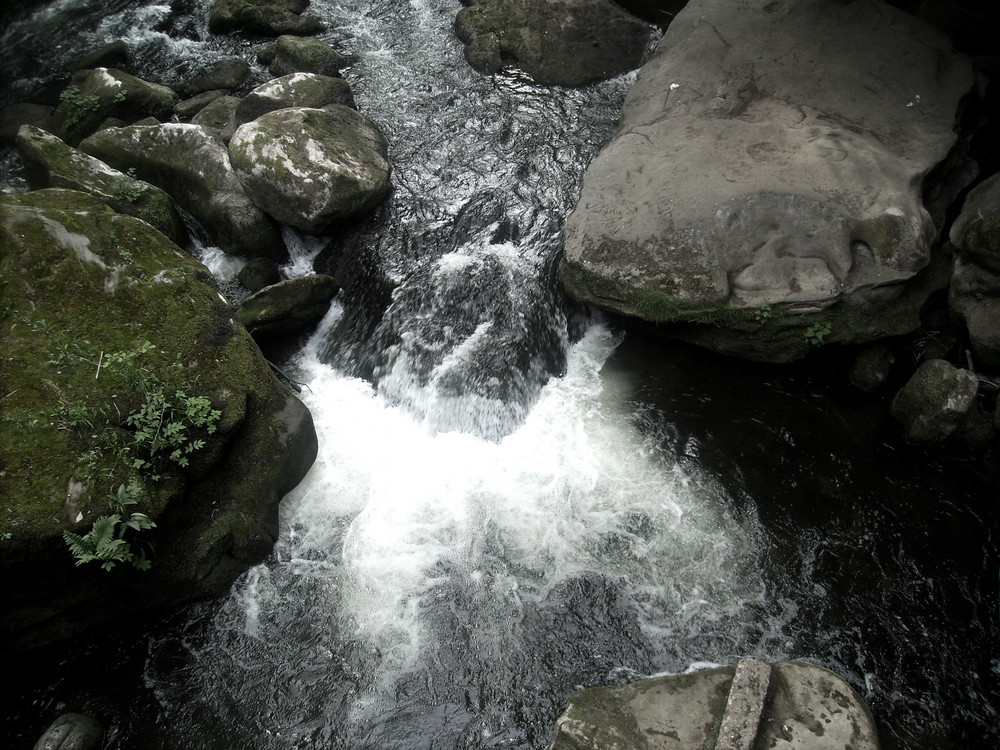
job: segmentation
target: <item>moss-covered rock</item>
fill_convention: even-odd
[[[134,123],[147,117],[163,120],[170,116],[179,99],[177,93],[165,86],[145,81],[118,70],[110,68],[91,69],[76,72],[61,96],[61,102],[54,115],[59,135],[71,145],[76,145],[86,136],[96,131],[102,122],[111,117],[127,123]]]
[[[941,358],[924,361],[910,379],[898,393],[891,404],[891,414],[904,425],[907,442],[919,444],[930,444],[944,441],[969,421],[970,416],[976,408],[976,398],[979,383],[975,374],[969,370],[959,369]]]
[[[347,65],[347,59],[323,41],[309,37],[301,37],[288,34],[280,36],[274,43],[262,49],[258,56],[260,62],[269,66],[269,72],[274,76],[283,76],[297,72],[305,72],[334,77],[338,77],[342,68]]]
[[[299,481],[315,457],[316,439],[307,410],[277,382],[248,333],[234,319],[207,270],[146,223],[113,211],[97,198],[75,191],[50,189],[0,198],[0,314],[4,344],[0,373],[5,393],[0,405],[0,531],[10,535],[0,546],[0,569],[5,605],[0,618],[0,635],[12,650],[41,644],[94,625],[223,591],[241,570],[265,556],[277,533],[277,501]],[[107,573],[91,563],[76,568],[62,532],[84,533],[97,518],[109,513],[108,497],[124,486],[130,486],[155,526],[131,542],[151,549],[152,568],[142,572],[122,563]],[[169,452],[151,452],[132,418],[159,395],[180,404],[179,392],[206,400],[219,412],[214,431],[188,424],[184,447],[202,439],[205,445],[172,458]],[[184,421],[174,413],[162,412],[161,425]]]
[[[336,222],[368,212],[385,197],[391,187],[387,141],[373,122],[354,110],[340,105],[332,105],[324,109],[290,108],[273,111],[241,126],[229,143],[232,164],[251,199],[256,205],[281,222],[314,234],[326,233]]]
[[[237,313],[237,319],[253,334],[273,335],[279,333],[291,333],[320,318],[328,311],[332,299],[340,288],[332,277],[322,274],[314,274],[308,276],[279,282],[261,289],[243,301]]]
[[[144,181],[137,180],[66,144],[59,138],[38,128],[26,125],[20,131],[16,144],[21,155],[29,185],[34,189],[54,187],[86,192],[102,200],[115,210],[135,217],[147,222],[177,244],[182,245],[187,242],[187,233],[173,200],[164,191]]]
[[[466,44],[465,57],[474,68],[489,73],[496,73],[506,65],[513,64],[528,73],[539,84],[576,86],[613,77],[640,66],[650,37],[651,27],[628,13],[610,0],[472,0],[456,15],[456,35]]]
[[[273,36],[284,34],[296,34],[305,35],[318,33],[325,28],[318,19],[300,15],[309,6],[309,0],[216,0],[209,14],[209,30],[214,33],[225,33],[233,31],[248,31],[254,33]]]
[[[264,114],[280,109],[294,107],[321,108],[331,105],[339,105],[357,109],[350,86],[344,79],[310,73],[293,73],[272,80],[251,91],[239,104],[236,111],[236,120],[239,125],[252,121]]]
[[[191,122],[202,127],[212,134],[216,135],[223,143],[228,144],[239,124],[236,120],[236,112],[242,99],[226,95],[215,99],[193,116]]]
[[[183,208],[202,223],[213,240],[226,252],[245,257],[283,257],[284,247],[278,228],[249,198],[232,167],[225,145],[199,125],[170,123],[102,130],[85,139],[80,146],[82,150],[120,170],[134,169],[139,177],[164,189]]]

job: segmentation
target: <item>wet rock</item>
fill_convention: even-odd
[[[229,146],[233,166],[252,201],[278,221],[310,233],[322,234],[339,221],[369,211],[383,199],[390,189],[390,168],[387,158],[387,142],[373,122],[349,107],[333,105],[325,109],[293,108],[273,111],[241,126],[234,135]]]
[[[848,375],[850,383],[855,387],[866,392],[872,391],[885,383],[888,379],[891,367],[896,359],[891,347],[883,343],[877,343],[862,348],[856,355]]]
[[[203,127],[216,135],[223,143],[228,144],[239,124],[236,120],[236,112],[242,99],[226,95],[214,100],[198,112],[192,119],[192,123]]]
[[[182,96],[191,97],[207,91],[219,89],[229,91],[236,89],[250,76],[251,70],[249,65],[243,60],[239,58],[229,58],[220,61],[201,73],[195,76],[178,89]]]
[[[164,189],[178,204],[198,220],[216,243],[226,252],[245,257],[284,257],[284,247],[278,228],[249,198],[231,164],[225,145],[196,124],[171,124],[135,126],[102,131],[91,136],[81,143],[81,149],[120,170],[135,169],[138,176]]]
[[[97,721],[85,715],[74,713],[68,713],[60,716],[53,722],[34,746],[34,750],[96,750],[100,745],[103,735],[103,729]]]
[[[83,56],[74,67],[74,71],[95,69],[100,67],[120,69],[129,65],[131,56],[130,51],[126,43],[121,40],[116,40],[95,49]]]
[[[945,160],[958,140],[953,128],[962,98],[973,91],[975,79],[967,58],[951,53],[948,39],[927,25],[891,7],[859,0],[832,4],[815,0],[731,2],[727,0],[693,0],[675,19],[627,97],[618,131],[587,169],[579,202],[567,222],[560,278],[573,297],[662,326],[659,330],[722,352],[765,361],[788,361],[806,355],[816,344],[859,343],[916,330],[934,266],[931,250],[940,229],[922,204],[922,192],[933,187],[924,180]]]
[[[283,35],[259,53],[258,58],[261,63],[268,65],[269,72],[274,76],[283,76],[297,72],[305,72],[334,77],[338,77],[342,68],[347,65],[347,58],[319,39],[289,35]]]
[[[976,375],[968,370],[960,369],[939,358],[922,363],[893,400],[889,412],[903,424],[908,442],[918,444],[930,444],[942,442],[951,436],[962,425],[966,423],[975,408],[979,382]]]
[[[9,282],[3,292],[11,308],[4,334],[6,399],[0,405],[0,491],[6,499],[5,527],[12,535],[0,547],[0,574],[5,582],[0,637],[10,652],[36,646],[106,622],[120,623],[195,598],[223,593],[241,571],[265,557],[277,535],[277,503],[307,472],[316,454],[316,436],[307,409],[276,380],[247,331],[234,320],[209,271],[146,223],[115,212],[94,197],[70,190],[49,189],[0,198],[0,272]],[[149,570],[135,569],[125,560],[108,572],[92,562],[75,567],[62,532],[85,533],[97,517],[108,512],[108,495],[122,485],[135,483],[142,510],[157,526],[143,532],[156,555]],[[208,400],[220,413],[214,432],[186,426],[205,445],[190,452],[184,465],[162,452],[141,452],[124,417],[140,409],[158,383],[170,401],[178,389]],[[69,405],[90,416],[83,427],[48,417],[57,404]],[[125,444],[151,463],[147,470],[122,461],[119,446]],[[137,388],[121,356],[141,367],[146,386]]]
[[[624,686],[598,687],[574,692],[564,713],[557,721],[555,735],[549,750],[597,748],[604,750],[686,750],[707,747],[729,750],[782,745],[822,750],[877,750],[879,746],[872,714],[856,692],[836,674],[815,665],[798,662],[781,662],[771,665],[743,659],[737,666],[721,667],[688,674],[646,679]]]
[[[82,191],[95,196],[120,213],[131,215],[148,223],[179,245],[186,245],[187,233],[173,200],[162,190],[146,182],[138,180],[110,167],[103,162],[69,146],[56,136],[31,126],[23,126],[19,134],[16,145],[24,163],[26,176],[33,190],[51,187]]]
[[[470,0],[456,17],[456,34],[466,44],[465,57],[475,69],[488,73],[498,73],[504,66],[512,64],[522,69],[540,84],[574,86],[613,77],[639,66],[650,38],[651,27],[609,0]]]
[[[183,121],[188,121],[204,108],[214,101],[226,95],[225,90],[218,89],[203,92],[193,96],[178,103],[174,108],[174,116]]]
[[[240,271],[237,277],[240,284],[251,293],[259,291],[265,287],[279,282],[281,278],[278,267],[272,260],[265,258],[255,258],[248,261]]]
[[[272,80],[254,89],[242,100],[237,108],[236,119],[239,125],[253,120],[270,111],[293,107],[321,108],[331,105],[341,105],[356,109],[351,88],[344,79],[309,73],[293,73]]]
[[[951,229],[950,237],[955,249],[952,281],[949,292],[949,306],[955,316],[963,322],[968,333],[970,346],[977,366],[995,372],[1000,372],[1000,175],[994,175],[970,192],[957,219]]]
[[[18,103],[3,107],[0,111],[0,145],[13,145],[21,126],[28,125],[53,133],[58,130],[53,118],[54,108],[49,106],[29,103]]]
[[[284,281],[265,287],[244,300],[237,313],[238,320],[253,334],[271,335],[281,333],[292,333],[299,330],[307,324],[319,320],[328,311],[331,301],[340,288],[332,277],[320,273],[308,276]]]
[[[325,28],[318,19],[300,15],[309,6],[309,0],[216,0],[209,14],[209,30],[213,33],[224,33],[243,30],[265,35],[276,36],[283,34],[309,35],[318,33]]]
[[[61,102],[54,115],[60,136],[73,146],[85,137],[94,132],[101,123],[109,118],[116,118],[126,123],[132,123],[147,117],[163,120],[169,118],[179,99],[178,95],[168,87],[142,80],[121,71],[109,68],[99,68],[76,72],[61,97]]]

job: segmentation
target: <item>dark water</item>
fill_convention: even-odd
[[[552,278],[562,220],[572,206],[585,165],[613,128],[629,78],[572,91],[537,87],[516,74],[485,78],[468,69],[450,29],[460,4],[444,0],[316,2],[310,10],[330,25],[325,37],[352,57],[347,73],[362,111],[377,122],[392,143],[394,194],[374,216],[350,229],[331,247],[290,232],[290,275],[334,268],[349,280],[333,312],[289,365],[310,386],[303,396],[317,421],[322,454],[308,478],[282,505],[282,536],[270,561],[247,572],[221,601],[200,604],[139,632],[106,632],[14,667],[21,679],[2,710],[10,747],[27,747],[62,710],[89,712],[108,726],[107,748],[543,748],[551,739],[552,723],[574,689],[749,657],[808,659],[840,672],[872,704],[887,748],[988,748],[997,745],[1000,606],[995,481],[975,462],[905,448],[879,394],[863,398],[843,385],[837,358],[781,369],[736,363],[595,320],[560,297]],[[173,82],[213,60],[237,53],[250,61],[261,41],[210,38],[205,27],[208,0],[159,3],[61,1],[3,32],[0,66],[10,77],[0,101],[49,96],[76,55],[120,35],[136,50],[136,74]],[[225,277],[234,271],[209,252],[213,268]],[[8,152],[2,168],[16,179],[17,160]]]

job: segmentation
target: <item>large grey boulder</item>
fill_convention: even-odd
[[[164,189],[183,208],[202,223],[211,237],[225,252],[246,257],[280,257],[285,251],[277,226],[248,197],[229,160],[229,154],[224,144],[197,124],[166,124],[107,129],[94,134],[81,142],[81,149],[120,170],[134,168],[139,177]]]
[[[654,323],[675,323],[664,331],[720,351],[760,360],[789,361],[826,342],[858,343],[914,330],[927,292],[931,250],[940,229],[921,202],[927,179],[958,141],[954,128],[961,101],[974,87],[974,74],[966,58],[953,54],[946,38],[926,24],[877,0],[780,0],[694,0],[676,17],[628,95],[617,132],[586,171],[579,202],[567,223],[560,278],[571,294],[581,300]]]
[[[971,371],[957,368],[942,359],[931,359],[922,363],[892,401],[889,413],[903,424],[908,442],[918,444],[932,444],[946,440],[968,423],[977,407],[976,400],[979,384],[977,376]]]
[[[297,72],[306,72],[335,77],[340,76],[340,70],[348,64],[347,59],[337,51],[321,40],[311,37],[303,37],[287,34],[278,37],[276,41],[262,49],[258,54],[258,60],[267,66],[272,76],[282,76]]]
[[[958,218],[951,228],[950,237],[955,250],[952,279],[949,291],[949,305],[955,316],[963,322],[968,333],[970,346],[977,366],[995,372],[1000,371],[1000,173],[986,180],[969,193]]]
[[[593,81],[607,79],[638,67],[649,43],[651,27],[623,10],[611,0],[465,0],[466,8],[460,10],[456,18],[456,34],[466,44],[465,57],[474,68],[487,73],[496,73],[506,65],[513,64],[525,71],[539,84],[578,86]]]
[[[373,122],[347,106],[332,105],[324,109],[290,108],[270,112],[240,127],[229,143],[232,164],[251,199],[258,206],[279,221],[307,232],[321,235],[339,221],[368,211],[380,202],[390,190],[390,167],[387,154],[387,141]]]
[[[59,138],[41,129],[26,125],[21,128],[16,144],[24,165],[26,177],[32,189],[63,188],[85,192],[95,196],[119,212],[133,216],[147,222],[182,247],[187,242],[187,233],[173,200],[162,190],[146,182],[135,179],[80,151],[69,146]]]
[[[816,750],[878,750],[877,732],[871,712],[854,690],[836,674],[812,664],[788,661],[769,664],[744,658],[737,665],[704,670],[689,674],[657,677],[622,686],[597,687],[575,692],[557,722],[551,750],[690,750],[701,747],[722,750],[783,747]]]
[[[293,107],[322,108],[333,104],[356,108],[350,86],[344,79],[310,73],[292,73],[269,81],[256,88],[243,98],[236,110],[236,120],[239,125],[253,120],[270,111]]]
[[[213,100],[192,117],[191,122],[204,128],[219,138],[223,143],[228,144],[239,124],[236,118],[236,112],[242,100],[236,97],[226,95]]]
[[[296,34],[303,35],[314,34],[323,30],[324,26],[317,18],[300,15],[309,6],[309,0],[215,0],[209,15],[208,26],[212,33],[224,33],[243,30],[265,35]]]
[[[0,612],[0,638],[12,653],[104,623],[120,623],[197,597],[223,594],[238,574],[267,555],[278,533],[278,501],[300,481],[317,455],[316,435],[307,409],[277,381],[249,334],[236,320],[207,269],[143,221],[117,213],[93,196],[70,190],[50,189],[0,197],[0,274],[5,279],[4,398],[0,404],[0,494],[5,498],[4,531],[11,533],[0,546],[0,577],[4,582],[4,606]],[[108,514],[109,498],[127,486],[156,527],[125,538],[133,552],[153,547],[152,563],[147,571],[124,560],[106,572],[96,560],[76,566],[62,532],[86,533],[100,516]],[[184,461],[150,442],[130,415],[148,413],[186,434]],[[178,417],[177,407],[193,408],[187,397],[202,399],[219,414],[213,430]]]
[[[179,100],[178,94],[168,87],[143,80],[124,72],[109,67],[75,72],[61,96],[61,102],[54,113],[54,117],[59,135],[72,145],[76,145],[83,138],[92,133],[105,121],[111,118],[130,124],[151,116],[160,121],[169,118]]]

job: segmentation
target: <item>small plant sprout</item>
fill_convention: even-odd
[[[821,346],[825,338],[831,331],[831,324],[828,320],[812,324],[806,329],[804,334],[805,338],[812,346],[817,347]]]

